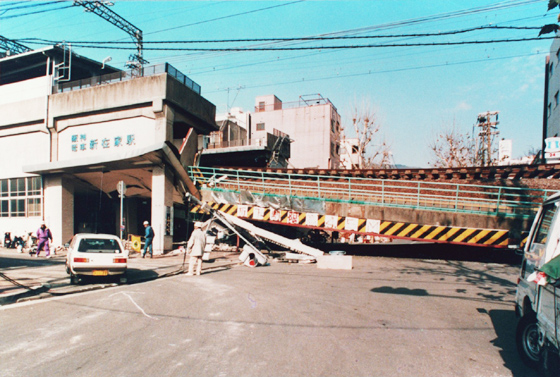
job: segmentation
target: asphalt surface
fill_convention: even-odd
[[[320,270],[313,264],[292,264],[272,262],[270,266],[251,268],[244,267],[208,270],[200,277],[191,277],[181,274],[147,282],[36,300],[0,307],[0,321],[2,325],[1,376],[89,376],[93,375],[144,376],[486,376],[538,376],[520,362],[515,349],[515,317],[513,306],[518,267],[506,264],[440,260],[375,257],[354,257],[354,270]]]
[[[18,253],[16,249],[8,249],[0,247],[0,306],[28,300],[69,294],[91,290],[100,289],[117,285],[118,279],[113,278],[85,279],[77,285],[70,284],[70,279],[65,269],[66,253],[60,250],[58,254],[47,260],[43,255],[38,258],[30,256],[26,253]],[[188,266],[188,256],[184,264],[184,254],[176,253],[171,253],[163,255],[156,255],[152,258],[141,258],[138,253],[129,256],[128,269],[128,285],[183,273]],[[210,261],[203,263],[203,272],[232,267],[241,264],[237,258],[239,254],[226,252],[212,252]]]

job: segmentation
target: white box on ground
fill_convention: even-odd
[[[348,270],[352,270],[353,266],[352,265],[352,255],[324,255],[317,257],[317,268],[322,269],[335,269]]]

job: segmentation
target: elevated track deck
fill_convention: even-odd
[[[436,168],[367,169],[331,169],[309,168],[300,169],[296,168],[245,168],[241,167],[232,169],[238,170],[255,171],[271,173],[313,175],[329,176],[335,178],[355,177],[379,179],[410,180],[462,180],[474,182],[483,181],[517,180],[528,179],[556,179],[560,178],[560,164],[540,164],[538,165],[515,165],[480,167]]]
[[[504,247],[519,243],[543,200],[560,188],[560,165],[532,165],[478,168],[442,169],[344,170],[310,169],[244,169],[190,168],[189,173],[206,194],[206,200],[233,215],[253,220],[300,227],[417,240],[495,247]]]

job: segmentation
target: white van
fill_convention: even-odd
[[[557,286],[556,281],[560,276],[544,276],[541,270],[550,271],[550,267],[558,262],[560,267],[560,257],[555,259],[560,253],[560,192],[545,200],[538,212],[533,223],[527,242],[523,250],[524,256],[518,280],[516,298],[516,314],[520,317],[516,333],[517,348],[523,361],[530,366],[534,367],[541,366],[548,375],[560,375],[559,363],[560,316],[560,279]]]

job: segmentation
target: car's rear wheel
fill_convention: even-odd
[[[71,273],[70,276],[70,283],[73,285],[77,285],[79,283],[79,279],[77,275]]]
[[[536,318],[534,315],[524,315],[519,321],[516,331],[516,343],[518,352],[523,362],[530,367],[537,368],[540,357],[540,349],[538,339],[539,339],[538,328]]]
[[[127,275],[125,272],[124,274],[120,276],[119,280],[119,284],[127,284],[128,280]]]

